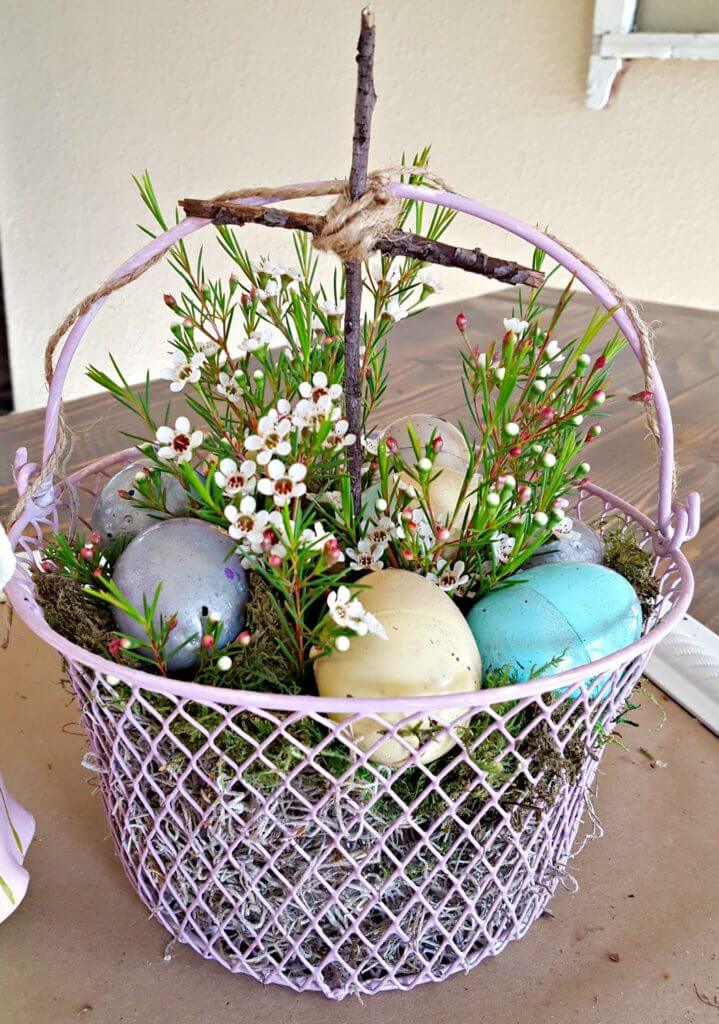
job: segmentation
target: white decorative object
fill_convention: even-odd
[[[17,907],[25,895],[29,882],[29,874],[23,866],[24,857],[34,834],[35,824],[33,817],[17,803],[5,787],[2,775],[0,772],[0,923],[8,917]]]
[[[602,110],[609,101],[614,83],[626,60],[645,59],[660,59],[719,60],[719,33],[667,33],[634,31],[637,9],[639,0],[596,0],[593,27],[593,47],[589,62],[586,102],[588,109]]]
[[[719,636],[687,614],[676,628],[660,642],[645,668],[645,673],[658,687],[715,733],[719,736]]]

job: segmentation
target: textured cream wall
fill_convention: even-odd
[[[16,404],[20,410],[44,403],[40,360],[46,336],[69,308],[139,244],[135,222],[143,217],[128,176],[147,165],[166,204],[183,195],[211,195],[225,188],[343,174],[348,167],[359,0],[194,0],[6,0],[0,44],[0,232]],[[433,142],[435,168],[461,190],[551,229],[586,252],[632,296],[719,309],[716,244],[719,231],[716,117],[719,106],[719,63],[639,62],[630,68],[610,110],[591,113],[583,105],[593,0],[378,0],[377,106],[371,162],[376,166],[396,161],[402,150]],[[80,362],[104,361],[107,349],[117,354],[135,380],[161,366],[167,319],[160,295],[173,281],[169,269],[159,268],[130,291],[114,298],[95,324]],[[498,232],[465,223],[455,231],[456,239],[525,258],[528,253]],[[460,299],[483,289],[483,282],[448,270],[445,297]],[[259,245],[280,255],[281,238],[264,232]],[[80,367],[72,380],[71,395],[89,391]]]

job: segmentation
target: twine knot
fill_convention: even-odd
[[[364,262],[375,251],[378,240],[387,236],[396,228],[401,210],[401,202],[389,191],[390,175],[382,170],[369,173],[365,192],[355,200],[350,197],[349,186],[346,182],[337,199],[326,213],[322,230],[314,239],[315,249],[336,254],[341,260]]]

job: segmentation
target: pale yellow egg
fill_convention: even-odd
[[[387,569],[367,576],[361,581],[368,586],[358,595],[361,602],[384,626],[387,640],[371,634],[353,637],[348,651],[333,653],[317,660],[314,667],[318,691],[324,697],[393,698],[468,692],[479,689],[481,682],[481,658],[471,632],[462,614],[448,595],[428,579],[403,570]],[[436,725],[456,721],[467,708],[448,708],[415,719],[403,728],[402,737],[391,736],[373,752],[371,760],[386,765],[402,765]],[[367,751],[387,733],[387,727],[407,717],[405,712],[383,714],[375,718],[364,717],[347,727],[352,739],[362,751]],[[421,755],[422,763],[431,762],[451,749],[456,741],[448,732],[425,743]],[[343,721],[348,715],[334,715],[335,720]]]

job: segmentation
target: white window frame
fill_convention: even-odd
[[[602,110],[609,102],[614,84],[624,65],[624,61],[639,59],[660,59],[719,60],[719,33],[659,33],[634,31],[639,0],[595,0],[593,31],[593,47],[589,62],[586,101],[588,109]]]

